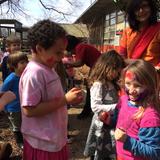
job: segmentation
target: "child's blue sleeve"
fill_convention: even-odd
[[[9,77],[7,77],[3,83],[2,86],[1,91],[3,91],[3,92],[11,90],[11,89],[14,84],[13,80]]]
[[[154,160],[160,160],[160,127],[155,127],[153,128],[141,128],[139,131],[139,140],[137,140],[128,136],[124,144],[124,149],[129,151],[133,153],[135,156],[139,156],[146,157],[149,159]]]
[[[109,125],[111,128],[115,128],[117,123],[117,121],[119,110],[116,108],[112,116],[111,115],[111,120]]]

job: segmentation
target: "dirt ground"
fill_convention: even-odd
[[[69,122],[70,126],[69,133],[74,136],[74,140],[72,144],[70,144],[71,158],[69,159],[74,160],[89,160],[89,158],[84,157],[83,154],[84,149],[86,140],[87,138],[89,128],[91,121],[91,116],[86,119],[82,120],[78,120],[77,118],[77,114],[79,114],[81,110],[81,108],[77,107],[75,108],[71,108],[69,111]]]
[[[89,158],[83,156],[83,152],[87,136],[91,120],[91,116],[86,119],[82,120],[78,120],[77,117],[77,116],[82,110],[84,103],[84,102],[77,106],[73,106],[68,110],[69,122],[69,134],[73,137],[73,141],[70,145],[69,143],[70,155],[70,160],[89,160]],[[9,122],[6,116],[3,112],[0,112],[0,141],[8,142],[12,145],[13,151],[10,160],[22,160],[22,150],[19,149],[16,144],[13,134],[9,128]],[[79,80],[83,80],[83,79],[88,73],[88,67],[86,70],[86,67],[83,67],[76,70],[76,78]]]
[[[82,105],[80,106],[75,106],[71,108],[68,110],[69,116],[69,123],[70,127],[69,130],[69,134],[73,137],[73,141],[70,145],[69,143],[70,155],[70,160],[87,160],[89,159],[83,156],[83,152],[86,140],[89,127],[90,126],[91,116],[86,119],[82,120],[78,120],[76,115],[80,113],[82,109]],[[22,154],[22,152],[17,146],[13,135],[9,128],[9,123],[7,117],[1,111],[0,116],[0,141],[3,141],[11,143],[13,148],[13,152],[11,156],[11,160],[21,160]]]

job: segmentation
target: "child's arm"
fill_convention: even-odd
[[[147,157],[149,159],[158,159],[160,154],[160,127],[156,127],[152,128],[141,128],[139,131],[139,140],[137,140],[128,136],[125,142],[124,143],[124,149],[129,151],[133,153],[136,156],[140,156]]]
[[[103,104],[103,96],[102,89],[103,85],[99,82],[95,82],[92,86],[90,90],[91,96],[91,108],[93,112],[97,112],[98,113],[102,111],[109,112],[109,111],[113,111],[115,108],[117,104],[118,103],[112,104]]]
[[[8,76],[3,83],[2,86],[1,90],[2,92],[0,95],[0,110],[3,110],[5,106],[6,105],[15,99],[16,99],[16,97],[15,93],[11,92],[11,91],[13,87],[12,87],[14,84],[14,82],[11,77]]]
[[[64,97],[58,97],[46,102],[42,102],[37,105],[33,107],[27,106],[23,106],[23,112],[26,116],[31,117],[38,116],[36,117],[41,116],[42,116],[50,113],[55,111],[57,109],[61,107],[64,107],[64,105],[69,104],[77,104],[81,102],[83,98],[82,96],[82,92],[81,89],[76,88],[72,88],[71,90],[66,93]]]
[[[101,117],[99,117],[101,121],[108,125],[108,127],[113,128],[117,127],[116,126],[118,117],[119,111],[121,107],[121,99],[119,99],[119,100],[114,111],[112,115],[111,114],[107,112],[105,112],[109,115],[105,117],[108,117],[104,119],[101,119]]]
[[[120,128],[116,128],[115,133],[115,139],[118,141],[125,142],[127,138],[127,134],[124,130]]]
[[[7,92],[0,93],[0,111],[4,109],[5,105],[6,105],[15,99],[16,99],[16,95],[12,92],[11,91],[7,91]]]
[[[12,87],[14,84],[14,82],[11,77],[8,76],[5,80],[2,85],[1,91],[4,92],[11,90],[13,87]]]

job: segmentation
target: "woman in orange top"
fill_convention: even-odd
[[[155,1],[153,0],[130,0],[129,2],[126,10],[129,27],[124,30],[120,43],[120,53],[124,58],[131,59],[143,59],[150,62],[150,63],[154,65],[157,70],[159,70],[160,68],[160,24],[157,19],[158,19],[158,8]]]

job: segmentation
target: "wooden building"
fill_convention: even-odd
[[[21,38],[22,36],[22,23],[14,19],[0,19],[0,37],[7,37],[11,34],[15,34],[16,36]]]
[[[20,22],[16,20],[12,19],[0,19],[0,45],[2,46],[5,41],[4,39],[8,37],[8,36],[12,34],[12,35],[16,35],[18,37],[22,40],[22,50],[26,52],[29,52],[29,46],[27,44],[27,34],[29,27],[23,27],[23,24]],[[67,32],[69,34],[75,35],[77,37],[85,41],[89,41],[88,40],[89,35],[88,30],[85,24],[60,24]],[[3,47],[4,49],[4,46]]]
[[[6,45],[1,43],[5,43],[5,39],[12,34],[12,35],[16,35],[15,36],[20,38],[22,41],[22,50],[24,51],[28,51],[28,49],[26,41],[26,33],[28,29],[27,27],[23,27],[23,24],[20,22],[14,19],[0,19],[0,43],[5,46]]]
[[[86,24],[89,31],[89,37],[90,43],[94,45],[102,52],[104,52],[110,49],[115,48],[113,49],[118,49],[119,44],[119,40],[123,30],[126,26],[127,24],[125,21],[125,13],[122,11],[120,9],[114,0],[97,0],[78,18],[75,22],[75,23],[79,23]],[[126,0],[122,1],[125,2],[125,1]]]

